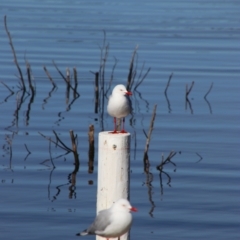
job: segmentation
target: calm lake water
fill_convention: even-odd
[[[240,73],[239,65],[240,59],[240,2],[232,0],[228,1],[219,0],[201,1],[100,1],[30,1],[2,0],[0,4],[0,81],[4,83],[0,85],[0,143],[1,147],[0,168],[0,215],[1,239],[21,240],[34,239],[77,239],[76,233],[86,228],[95,216],[96,209],[98,132],[113,129],[112,118],[106,112],[107,97],[99,112],[95,114],[94,83],[94,72],[99,71],[105,29],[106,37],[105,46],[109,46],[105,69],[105,91],[106,91],[114,69],[112,86],[106,97],[110,94],[112,87],[119,83],[126,84],[131,59],[134,49],[138,46],[135,64],[136,74],[132,97],[133,113],[126,121],[126,128],[131,134],[131,184],[130,188],[131,202],[139,211],[134,214],[134,221],[131,231],[131,240],[162,239],[240,239],[239,197],[240,167],[239,161]],[[78,137],[78,148],[80,163],[75,185],[71,178],[74,167],[73,153],[65,155],[65,151],[52,145],[50,154],[48,141],[41,136],[39,132],[54,139],[53,129],[65,144],[71,147],[69,132],[71,128]],[[27,83],[25,59],[30,63],[36,91],[34,95],[26,95],[22,98],[22,91],[19,91],[19,76],[4,26],[5,14],[20,67]],[[67,96],[66,84],[54,66],[52,59],[65,76],[66,68],[77,68],[79,97],[74,96],[73,91]],[[148,153],[150,166],[148,172],[144,171],[143,156],[146,139],[143,130],[148,131],[153,109],[157,103],[157,112]],[[95,151],[93,169],[89,174],[88,137],[88,128],[91,123],[95,128]],[[162,154],[166,158],[172,150],[177,154],[171,159],[176,165],[166,164],[161,175],[156,166],[160,163]],[[188,97],[189,101],[186,108],[185,95],[186,83],[189,87],[194,80],[194,85]],[[42,66],[47,68],[57,86],[54,90]],[[135,84],[142,78],[149,68],[152,68],[140,86],[134,91]],[[173,74],[166,96],[164,92],[171,72]],[[12,93],[3,85],[5,84],[11,89]],[[93,235],[85,239],[96,239]]]

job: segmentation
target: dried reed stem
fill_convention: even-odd
[[[206,94],[204,96],[205,101],[207,96],[211,91],[213,86],[213,82],[212,82],[210,87]]]
[[[166,87],[164,92],[166,96],[167,95],[167,91],[169,86],[170,86],[170,82],[172,78],[173,74],[172,72],[171,75],[170,74]]]
[[[148,135],[146,135],[145,131],[143,130],[145,134],[146,138],[147,136],[146,142],[144,153],[144,160],[147,155],[148,150],[150,142],[152,131],[154,126],[154,122],[156,114],[157,105],[155,105],[154,108],[150,124],[149,128]]]
[[[134,50],[132,56],[130,63],[129,72],[126,86],[127,90],[130,90],[130,88],[133,77],[134,62],[135,56],[137,52],[138,48],[138,45],[137,45]]]
[[[99,74],[97,71],[95,74],[95,113],[98,113],[99,99]]]
[[[26,88],[22,72],[20,67],[18,63],[16,54],[12,41],[11,35],[9,31],[8,32],[7,23],[7,17],[5,14],[4,19],[4,24],[7,35],[8,35],[10,47],[11,47],[14,58],[14,62],[18,70],[20,77],[20,78],[22,85],[22,89],[25,93],[26,89]]]
[[[50,74],[45,66],[43,66],[43,68],[45,72],[48,77],[54,88],[58,87],[57,86],[54,81]]]
[[[89,158],[88,165],[88,171],[89,173],[93,173],[94,167],[94,125],[90,125],[89,128],[88,134],[89,144],[89,149],[88,154]]]

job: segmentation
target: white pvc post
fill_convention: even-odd
[[[130,133],[123,134],[121,133],[117,134],[113,134],[109,132],[99,132],[98,157],[98,177],[97,200],[97,213],[101,210],[111,207],[112,204],[119,199],[122,198],[128,199],[129,195],[130,173],[130,168],[129,164],[130,160]],[[119,239],[124,240],[128,240],[128,232]],[[97,236],[95,240],[105,240],[107,239]],[[116,240],[119,238],[111,238]]]

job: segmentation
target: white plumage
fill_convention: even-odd
[[[124,128],[125,117],[130,113],[132,109],[130,100],[128,96],[132,95],[132,93],[128,91],[127,90],[124,85],[119,84],[121,85],[116,85],[113,90],[111,96],[110,94],[107,110],[110,116],[112,116],[114,119],[114,131],[111,133],[117,133],[116,124],[116,118],[123,118],[123,126],[121,132],[122,133],[126,133],[125,129]]]

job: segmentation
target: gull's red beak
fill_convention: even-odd
[[[134,212],[137,212],[138,211],[137,208],[133,207],[131,207],[130,210]]]
[[[130,96],[132,95],[132,92],[128,91],[126,91],[126,94]]]

